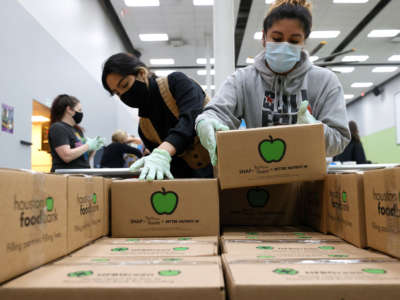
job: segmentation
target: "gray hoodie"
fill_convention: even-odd
[[[316,66],[311,63],[306,52],[302,52],[300,62],[294,70],[285,76],[275,74],[265,66],[264,51],[256,56],[254,64],[238,70],[227,78],[212,101],[206,106],[202,114],[197,117],[196,124],[203,119],[213,118],[228,126],[232,129],[236,129],[240,126],[241,118],[245,120],[247,128],[253,128],[280,125],[297,124],[297,112],[301,102],[308,99],[312,115],[323,123],[327,156],[334,156],[342,152],[350,140],[350,134],[342,86],[334,73],[327,69]]]

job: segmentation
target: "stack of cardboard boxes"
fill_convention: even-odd
[[[60,176],[11,171],[0,171],[6,180],[11,174],[19,180],[0,181],[6,212],[0,212],[2,228],[12,228],[0,240],[2,259],[12,266],[12,271],[0,272],[0,282],[37,267],[43,266],[3,285],[0,289],[0,299],[84,299],[91,298],[106,299],[118,297],[156,299],[196,299],[205,298],[223,300],[227,296],[233,300],[268,298],[278,300],[301,299],[396,299],[400,297],[400,262],[381,253],[360,249],[366,246],[400,258],[399,217],[400,168],[326,175],[323,125],[317,124],[288,126],[217,133],[218,152],[217,179],[187,179],[146,182],[135,180],[111,180],[92,177]],[[33,218],[25,221],[27,214],[38,215],[39,225],[27,228]],[[57,221],[49,222],[39,221],[52,219],[48,216],[57,211]],[[111,226],[111,237],[96,238],[107,235]],[[218,257],[220,244],[223,253]],[[219,240],[220,225],[223,232]]]

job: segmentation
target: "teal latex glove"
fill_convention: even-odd
[[[87,138],[86,143],[89,147],[89,151],[96,151],[100,149],[100,148],[104,146],[105,142],[104,138],[102,138],[98,136],[94,137],[96,138]]]
[[[320,123],[320,121],[317,121],[311,114],[308,110],[308,107],[309,103],[306,99],[305,101],[302,101],[298,112],[297,124],[313,124]]]
[[[155,179],[160,180],[164,179],[165,176],[169,179],[174,179],[170,171],[170,167],[171,157],[167,150],[157,148],[152,151],[151,154],[140,159],[130,166],[130,170],[134,172],[139,170],[141,171],[139,179],[142,180],[146,180],[151,181]]]
[[[214,119],[205,119],[200,121],[197,125],[196,130],[198,136],[203,147],[207,149],[209,153],[211,162],[214,167],[217,163],[216,144],[215,131],[226,131],[230,128],[222,124],[218,121]]]

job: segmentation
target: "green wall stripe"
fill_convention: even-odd
[[[364,149],[366,154],[366,158],[374,163],[400,163],[400,145],[396,145],[396,128],[392,127],[361,138]]]

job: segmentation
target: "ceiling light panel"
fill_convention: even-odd
[[[387,59],[390,61],[400,61],[400,55],[393,55]]]
[[[153,7],[160,6],[160,4],[159,0],[125,0],[125,5],[129,7]]]
[[[175,60],[171,58],[159,58],[155,59],[151,59],[149,60],[151,65],[171,65],[175,64]]]
[[[310,35],[310,38],[318,38],[322,39],[329,38],[335,38],[339,36],[340,35],[340,31],[336,30],[328,30],[324,31],[312,31]]]
[[[392,66],[394,67],[388,66],[390,67],[376,67],[371,71],[374,73],[389,73],[394,72],[399,69],[397,68],[399,67]]]
[[[369,38],[379,38],[390,37],[394,37],[400,33],[400,30],[394,29],[388,29],[384,30],[372,30],[368,35]]]
[[[363,88],[370,87],[374,84],[371,82],[356,82],[352,84],[351,87],[354,88]]]
[[[333,3],[338,4],[363,4],[368,2],[368,0],[333,0]]]
[[[205,58],[197,58],[196,61],[197,64],[202,65],[206,65],[207,61],[207,59]],[[210,62],[211,64],[215,64],[215,60],[214,58],[210,58]]]
[[[350,73],[354,71],[356,69],[353,67],[334,67],[333,66],[332,71],[343,73]]]
[[[139,38],[143,41],[147,42],[164,41],[168,41],[169,37],[168,38],[168,34],[164,33],[153,33],[151,34],[139,34]]]
[[[156,75],[161,77],[165,77],[174,72],[176,71],[174,70],[153,70],[153,71]]]
[[[214,0],[193,0],[193,5],[198,6],[210,6],[214,5]]]
[[[207,75],[207,70],[203,69],[204,70],[198,70],[197,73],[198,75],[203,76]],[[215,70],[210,70],[210,74],[213,75],[215,75]]]
[[[343,62],[364,62],[369,59],[369,56],[367,55],[353,55],[349,56],[344,56],[342,59]]]
[[[254,39],[259,40],[263,39],[262,38],[263,33],[261,32],[256,32],[254,35]]]

